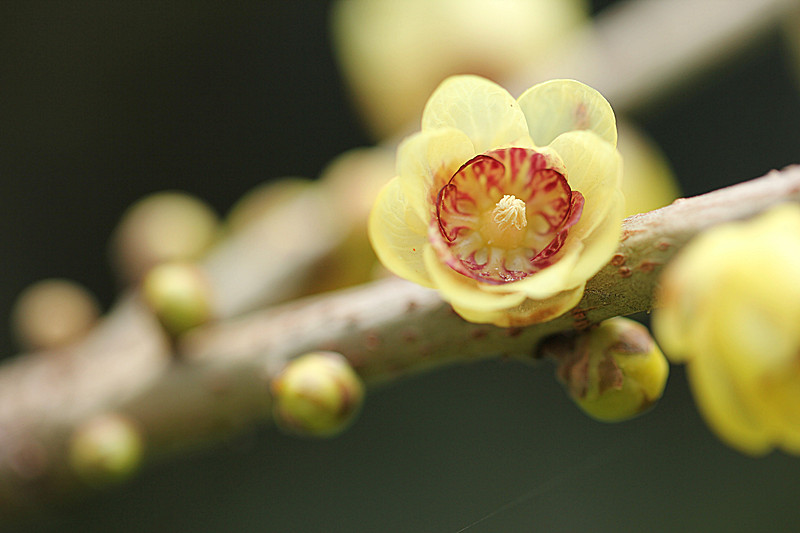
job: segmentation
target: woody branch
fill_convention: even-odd
[[[291,358],[314,349],[340,350],[369,384],[375,384],[446,364],[499,356],[535,358],[538,343],[551,334],[578,329],[608,318],[651,309],[659,270],[692,236],[714,225],[751,216],[783,201],[800,201],[800,165],[745,183],[679,202],[659,210],[631,217],[624,222],[622,240],[612,260],[587,284],[585,295],[576,310],[552,321],[523,328],[506,329],[464,322],[434,292],[397,279],[384,280],[356,288],[294,302],[195,330],[181,340],[174,353],[156,321],[133,294],[125,298],[111,315],[84,343],[61,351],[30,354],[0,366],[0,503],[5,507],[27,507],[73,491],[79,484],[67,467],[67,443],[72,430],[91,417],[110,410],[126,414],[140,425],[151,458],[234,435],[248,427],[269,422],[269,380]]]

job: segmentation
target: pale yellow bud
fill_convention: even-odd
[[[76,428],[69,445],[69,463],[74,472],[87,483],[94,485],[101,485],[124,480],[130,477],[140,465],[143,452],[143,443],[140,431],[133,421],[121,415],[109,414],[92,418]]]
[[[290,361],[280,374],[275,377],[271,385],[272,393],[274,397],[273,414],[277,425],[283,430],[300,435],[316,437],[329,437],[339,434],[351,424],[360,410],[364,396],[364,387],[362,381],[342,355],[332,352],[312,352]]]
[[[12,321],[14,332],[21,346],[26,349],[50,349],[62,347],[78,340],[85,336],[97,320],[100,313],[99,305],[93,295],[80,285],[69,280],[47,279],[38,282],[26,288],[19,296],[12,311]]]
[[[204,273],[196,264],[181,262],[172,262],[155,266],[145,277],[142,284],[142,297],[168,332],[174,335],[179,335],[210,320],[213,314],[212,290]]]
[[[219,225],[217,216],[209,206],[202,201],[186,193],[174,192],[163,192],[150,195],[136,202],[125,212],[112,237],[111,246],[112,261],[125,282],[137,282],[149,269],[163,262],[178,260],[195,260],[208,250],[217,237]]]

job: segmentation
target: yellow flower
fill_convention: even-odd
[[[668,356],[675,362],[686,362],[691,386],[700,410],[713,430],[730,445],[752,454],[766,453],[775,446],[796,454],[800,452],[800,304],[800,208],[797,204],[783,204],[751,221],[733,223],[713,228],[694,240],[664,269],[659,298],[660,306],[653,316],[654,332]]]
[[[416,118],[428,95],[447,76],[464,72],[482,75],[494,79],[509,78],[526,66],[548,56],[548,51],[563,45],[565,37],[589,19],[587,0],[504,0],[500,1],[474,0],[340,0],[331,5],[331,29],[335,53],[345,80],[351,88],[353,98],[371,131],[379,138],[405,133],[405,128]]]
[[[396,175],[381,191],[369,219],[369,237],[380,260],[391,271],[404,278],[435,289],[468,321],[508,326],[528,324],[553,319],[575,306],[582,296],[586,281],[608,261],[618,243],[625,201],[620,190],[621,160],[616,149],[616,126],[612,108],[598,92],[573,80],[554,80],[531,87],[516,101],[500,86],[477,76],[454,76],[444,81],[430,98],[424,110],[421,131],[406,139],[398,149]]]
[[[680,196],[679,187],[668,161],[655,142],[642,131],[629,122],[619,121],[618,125],[619,133],[618,149],[625,162],[622,183],[622,189],[626,203],[625,215],[629,216],[654,210],[668,205]]]

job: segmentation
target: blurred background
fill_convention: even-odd
[[[201,450],[165,464],[150,465],[133,482],[9,528],[14,531],[448,531],[709,531],[798,530],[800,460],[776,453],[762,459],[747,458],[718,443],[698,417],[680,368],[674,368],[663,401],[648,415],[616,426],[593,422],[572,406],[546,366],[534,368],[507,362],[488,362],[425,374],[373,391],[356,426],[334,441],[317,442],[287,438],[271,428],[260,429],[213,450]],[[216,2],[30,2],[0,2],[0,253],[4,277],[0,287],[0,346],[5,357],[17,352],[8,323],[14,299],[25,286],[46,277],[73,278],[93,291],[105,311],[119,290],[108,261],[108,240],[124,209],[147,193],[171,188],[196,194],[223,215],[244,193],[263,182],[286,176],[316,177],[334,157],[350,148],[372,144],[375,139],[359,114],[334,56],[329,20],[331,1]],[[800,90],[797,59],[788,52],[785,35],[776,28],[733,59],[719,64],[685,88],[628,115],[665,153],[685,195],[699,194],[800,161]],[[588,2],[588,13],[597,14],[620,2]]]

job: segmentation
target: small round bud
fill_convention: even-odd
[[[80,339],[87,333],[95,323],[100,313],[99,306],[93,295],[80,285],[68,280],[48,279],[37,282],[26,288],[16,300],[12,313],[12,321],[14,332],[20,345],[27,349],[50,349],[62,347]]]
[[[199,199],[186,193],[174,192],[159,192],[146,197],[136,202],[125,212],[112,237],[111,247],[112,259],[122,278],[129,283],[137,281],[154,266],[163,262],[178,260],[194,260],[201,256],[214,242],[218,233],[218,217],[208,205]]]
[[[364,395],[364,387],[362,381],[342,355],[332,352],[312,352],[292,360],[271,383],[271,388],[274,399],[273,408],[273,416],[278,426],[282,429],[295,434],[316,437],[329,437],[340,433],[349,426],[360,410]]]
[[[617,317],[603,322],[596,328],[582,334],[576,339],[573,352],[560,359],[557,373],[572,400],[588,415],[600,421],[613,422],[627,420],[648,410],[662,395],[669,372],[668,363],[646,328],[637,322],[625,318]]]
[[[155,266],[145,277],[142,284],[142,295],[147,305],[151,308],[167,331],[173,335],[179,335],[210,320],[212,316],[212,290],[203,271],[197,266],[191,263],[179,262],[171,262]]]
[[[87,483],[94,485],[101,485],[127,479],[140,465],[143,452],[143,443],[140,431],[131,419],[115,414],[107,414],[90,419],[75,430],[69,445],[69,463],[74,472]]]

